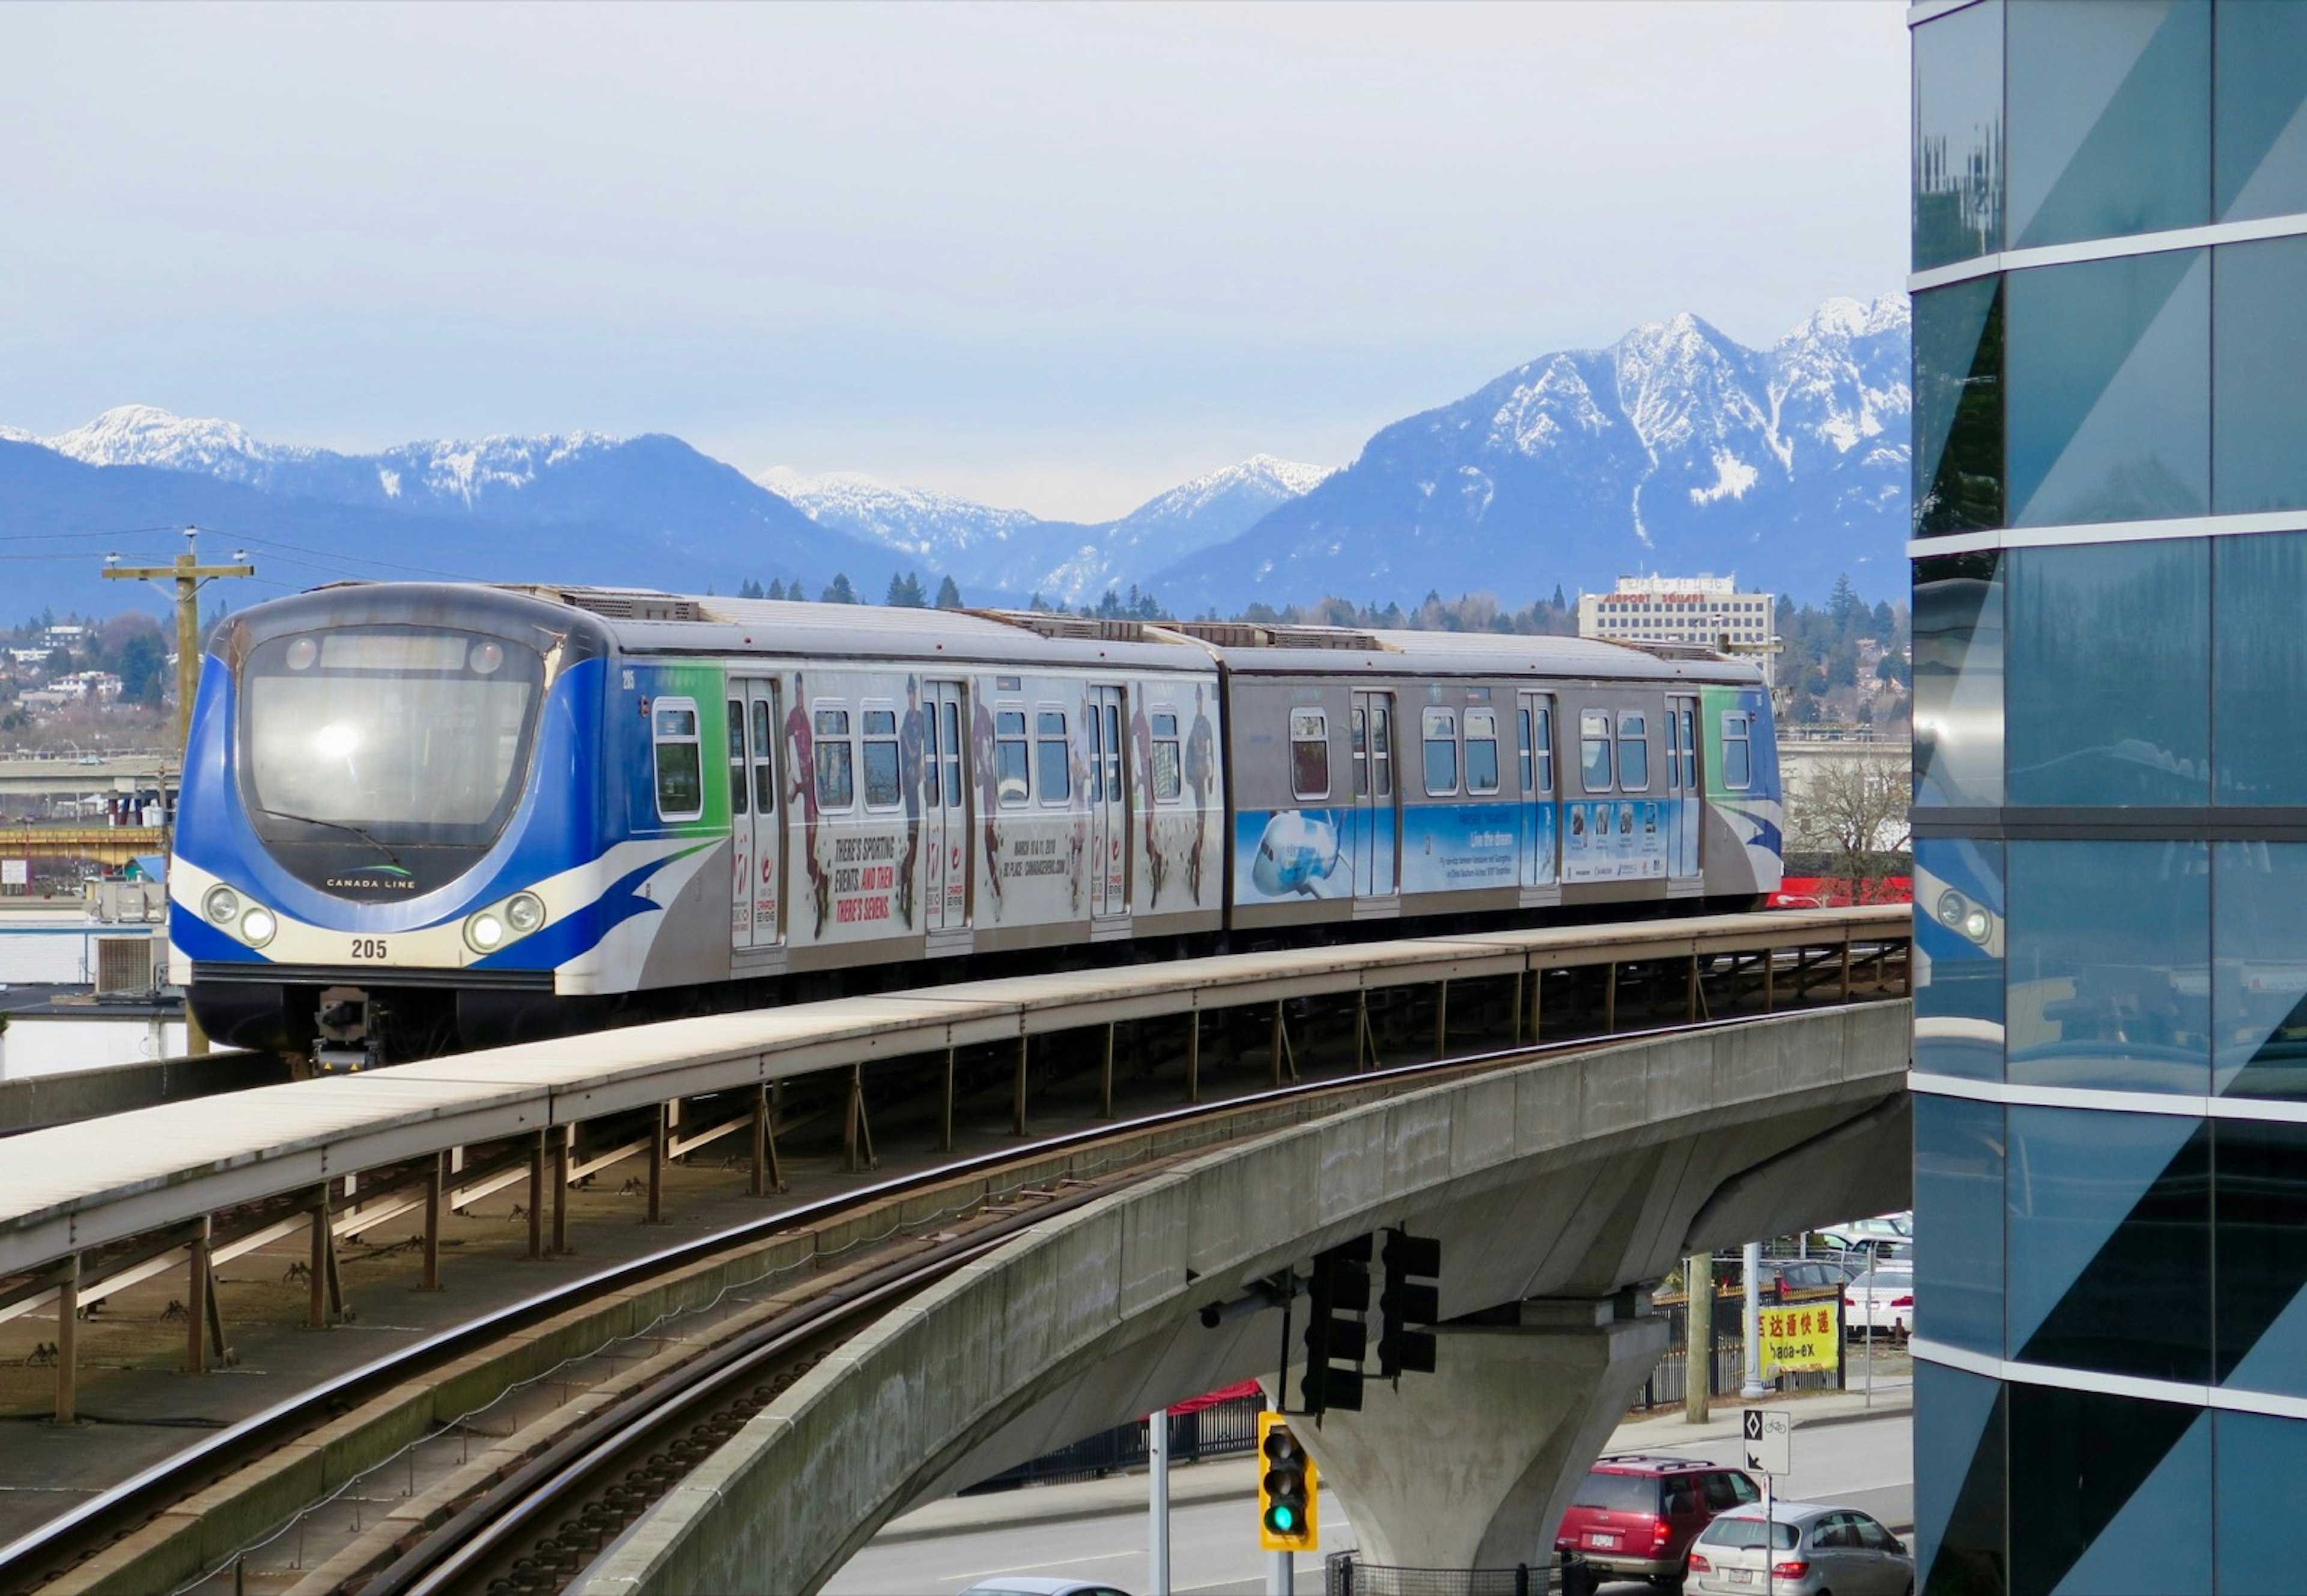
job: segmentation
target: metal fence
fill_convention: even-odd
[[[1331,1554],[1325,1561],[1325,1596],[1592,1596],[1599,1581],[1583,1558],[1565,1551],[1557,1564],[1524,1565],[1514,1568],[1464,1570],[1398,1567],[1359,1562],[1352,1551]]]
[[[1148,1421],[1141,1420],[1099,1434],[1023,1463],[969,1488],[962,1495],[972,1495],[1035,1485],[1094,1479],[1147,1465],[1150,1454]],[[1252,1454],[1257,1446],[1256,1420],[1264,1398],[1253,1395],[1230,1399],[1187,1412],[1174,1412],[1169,1415],[1171,1461],[1174,1466],[1223,1456]]]

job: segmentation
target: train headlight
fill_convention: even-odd
[[[271,940],[278,929],[278,922],[272,913],[260,906],[252,906],[242,915],[239,924],[240,936],[251,946],[261,948]]]
[[[1962,929],[1970,905],[1961,893],[1950,889],[1941,895],[1935,905],[1936,915],[1941,923],[1953,929]]]
[[[211,888],[202,900],[202,911],[207,919],[216,925],[230,928],[241,914],[241,904],[237,894],[230,888],[219,885]]]
[[[484,911],[474,915],[466,922],[465,934],[467,943],[475,951],[484,954],[493,952],[503,944],[506,937],[505,922],[494,912]]]
[[[546,919],[545,908],[540,898],[532,894],[524,892],[514,896],[504,905],[504,919],[515,934],[525,936],[539,929]]]
[[[1967,937],[1984,947],[1988,941],[1992,928],[1991,918],[1985,910],[1974,907],[1964,917],[1961,929]]]

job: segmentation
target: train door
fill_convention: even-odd
[[[1700,853],[1702,803],[1699,786],[1697,751],[1698,700],[1694,695],[1669,694],[1668,698],[1668,786],[1672,818],[1668,864],[1669,888],[1682,883],[1696,888],[1702,877]]]
[[[922,843],[924,931],[933,932],[961,929],[968,923],[968,871],[966,862],[969,839],[963,741],[965,720],[963,683],[956,681],[931,681],[924,683]]]
[[[1090,883],[1093,917],[1103,918],[1128,914],[1127,886],[1128,839],[1125,744],[1121,734],[1126,719],[1122,687],[1092,687],[1089,720]]]
[[[1522,833],[1524,839],[1521,882],[1523,887],[1554,886],[1558,879],[1558,828],[1554,742],[1555,699],[1549,694],[1525,691],[1519,694],[1518,735],[1524,813]]]
[[[781,811],[776,767],[777,686],[766,679],[732,679],[727,700],[728,751],[733,863],[732,939],[734,948],[775,947],[783,941]]]
[[[1350,731],[1354,781],[1354,891],[1361,898],[1394,898],[1399,891],[1398,856],[1400,800],[1394,760],[1395,726],[1393,693],[1359,691],[1352,694]]]

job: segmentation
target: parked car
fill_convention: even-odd
[[[967,1588],[960,1596],[1128,1596],[1116,1587],[1093,1582],[1028,1575],[998,1575]]]
[[[1767,1581],[1774,1596],[1912,1596],[1916,1566],[1907,1546],[1865,1512],[1824,1504],[1778,1501],[1766,1524],[1760,1503],[1719,1514],[1697,1538],[1687,1557],[1685,1590],[1693,1596],[1759,1596]]]
[[[1763,1258],[1760,1262],[1758,1275],[1760,1300],[1772,1306],[1828,1299],[1840,1294],[1847,1276],[1834,1263],[1823,1258]],[[1716,1290],[1718,1300],[1726,1301],[1744,1295],[1743,1263],[1734,1257],[1727,1263],[1718,1259],[1716,1266]]]
[[[1647,1579],[1662,1589],[1674,1589],[1682,1582],[1684,1559],[1693,1540],[1718,1514],[1760,1500],[1761,1489],[1744,1472],[1707,1462],[1664,1455],[1618,1454],[1599,1459],[1578,1490],[1557,1533],[1556,1549],[1577,1551],[1595,1570],[1614,1577]]]
[[[1915,1317],[1914,1273],[1910,1264],[1883,1263],[1853,1280],[1845,1291],[1845,1325],[1848,1334],[1887,1331],[1893,1341],[1904,1341],[1912,1330]]]
[[[1913,1238],[1912,1215],[1903,1213],[1853,1221],[1822,1228],[1813,1233],[1834,1246],[1854,1250],[1872,1250],[1882,1247],[1911,1243]]]

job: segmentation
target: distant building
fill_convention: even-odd
[[[1621,576],[1613,593],[1580,595],[1577,630],[1582,638],[1629,642],[1670,642],[1720,647],[1726,638],[1733,647],[1760,647],[1770,642],[1775,626],[1775,595],[1737,591],[1736,578],[1651,576]]]

